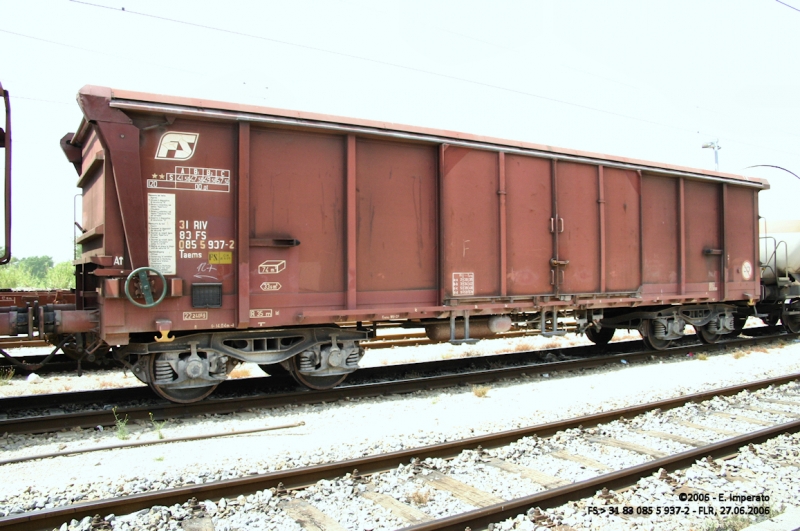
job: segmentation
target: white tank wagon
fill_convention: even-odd
[[[779,319],[790,332],[800,332],[800,270],[800,220],[770,220],[763,218],[759,220],[760,248],[760,269],[762,288],[762,300],[758,305],[757,315],[770,324],[776,324]]]

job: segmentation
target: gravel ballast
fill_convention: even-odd
[[[409,395],[344,401],[333,404],[307,405],[169,422],[161,429],[166,437],[243,429],[305,421],[302,427],[231,438],[93,453],[3,466],[0,490],[0,516],[77,502],[352,458],[568,418],[800,371],[800,341],[787,341],[770,347],[662,362],[617,365],[578,372],[527,377],[493,384],[483,399],[467,387],[417,392]],[[504,499],[542,490],[526,480],[502,481],[503,473],[486,465],[478,476],[468,473],[483,464],[477,457],[462,456],[445,464],[409,465],[374,478],[374,486],[432,516],[444,516],[473,508],[422,481],[425,470],[436,469]],[[513,454],[501,450],[494,456],[576,481],[600,473],[574,463],[555,465],[545,453],[560,448],[615,467],[644,462],[641,455],[617,448],[600,451],[585,443],[585,434],[564,434],[549,440],[519,441]],[[317,484],[309,490],[289,494],[318,508],[350,529],[393,529],[402,525],[392,514],[357,494],[364,485],[352,479]],[[288,495],[265,492],[237,500],[200,500],[217,529],[300,529],[281,507]],[[115,431],[75,430],[45,435],[4,435],[0,442],[3,459],[116,442]],[[798,470],[779,466],[781,459],[771,457],[769,451],[753,453],[748,462],[731,460],[727,470],[747,470],[776,479],[763,481],[778,505],[798,500]],[[604,521],[577,506],[550,511],[555,520],[579,529],[625,524],[654,529],[688,529],[679,518]],[[189,506],[173,506],[108,519],[114,529],[180,529],[179,521],[193,514]],[[675,441],[656,440],[631,429],[666,431],[671,411],[627,425],[608,424],[607,434],[635,443],[672,451],[686,447]],[[621,503],[643,503],[637,498],[624,499],[641,491],[656,500],[664,481],[648,477],[653,485],[616,494]],[[752,431],[754,426],[729,418],[709,416],[715,427],[732,431]],[[158,439],[154,426],[146,423],[129,425],[132,440]],[[683,427],[676,435],[712,441],[725,436]],[[501,528],[533,529],[536,525],[528,517],[503,523]],[[741,410],[741,414],[785,423],[781,415]],[[706,476],[673,476],[697,489]],[[778,449],[798,446],[796,437],[776,444]],[[63,529],[89,529],[89,521],[70,524]],[[48,385],[48,376],[30,387]],[[688,523],[697,526],[706,520],[696,518]],[[391,350],[380,353],[391,360]],[[701,407],[713,410],[713,402]],[[783,409],[775,403],[769,409]]]

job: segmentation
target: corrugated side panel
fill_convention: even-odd
[[[441,215],[443,248],[442,253],[442,283],[446,299],[497,296],[500,292],[500,264],[499,203],[497,198],[498,184],[498,153],[475,150],[451,146],[444,150],[444,159],[442,163],[442,190]]]
[[[680,237],[678,193],[678,181],[672,178],[655,176],[644,174],[642,178],[642,223],[643,281],[647,292],[669,295],[679,293],[680,289],[679,266],[679,253]]]
[[[276,239],[299,240],[299,245],[290,247],[250,245],[250,306],[261,322],[270,323],[282,309],[296,311],[314,307],[340,308],[344,306],[346,245],[345,235],[345,140],[342,136],[253,128],[251,134],[250,165],[250,228],[252,241]]]
[[[568,260],[569,264],[563,270],[563,276],[559,281],[561,294],[600,293],[600,248],[598,167],[584,164],[561,163],[557,164],[557,212],[559,218],[556,229],[560,231],[558,238],[558,260]]]
[[[605,233],[606,261],[606,290],[610,292],[635,292],[640,288],[642,281],[641,269],[640,208],[640,180],[638,174],[634,171],[604,168]]]
[[[721,185],[696,181],[685,181],[685,189],[686,265],[686,293],[712,299],[721,298],[722,288],[720,270],[720,265],[722,250],[721,215]]]
[[[551,267],[549,261],[553,255],[553,236],[550,230],[550,219],[552,215],[552,193],[551,162],[540,158],[506,155],[505,162],[507,199],[508,261],[507,270],[508,292],[509,296],[544,295],[553,293],[554,287],[551,283]]]
[[[236,242],[235,238],[234,203],[236,192],[236,130],[232,124],[178,118],[173,124],[143,131],[140,146],[142,185],[145,190],[146,219],[148,230],[149,265],[168,275],[182,279],[184,295],[190,295],[194,284],[221,284],[223,303],[222,308],[192,308],[191,297],[167,298],[152,312],[137,312],[131,305],[126,305],[126,325],[133,330],[140,326],[152,330],[154,318],[170,318],[174,329],[196,329],[225,328],[234,326]]]
[[[725,213],[725,231],[727,252],[726,265],[727,297],[735,299],[746,299],[759,296],[756,241],[757,233],[757,191],[742,187],[728,186]]]
[[[438,296],[437,269],[438,252],[437,193],[438,159],[437,148],[433,146],[365,140],[359,140],[356,145],[357,259],[357,300],[360,307],[400,304],[436,305]]]

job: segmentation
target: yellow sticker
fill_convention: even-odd
[[[232,264],[232,252],[209,252],[209,256],[208,261],[209,264]]]

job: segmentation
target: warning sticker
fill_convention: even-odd
[[[744,280],[750,280],[752,277],[753,271],[752,264],[748,261],[744,261],[742,265],[741,272],[742,276]]]
[[[454,272],[452,275],[452,295],[456,297],[461,296],[474,296],[475,289],[474,286],[474,272],[464,272],[458,273]]]
[[[176,275],[176,248],[175,219],[176,215],[175,194],[165,194],[149,193],[148,198],[148,258],[150,266],[165,275]]]
[[[232,264],[232,252],[211,252],[211,250],[208,254],[208,264]]]

